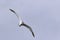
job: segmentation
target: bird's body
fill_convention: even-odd
[[[19,27],[24,26],[30,30],[33,36],[34,38],[35,36],[31,27],[24,23],[21,17],[19,17],[19,16],[14,10],[10,9],[9,10],[11,11],[16,15],[19,21]]]

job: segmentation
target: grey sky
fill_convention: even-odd
[[[60,0],[0,0],[0,40],[60,40]],[[35,34],[35,38],[33,38],[33,37],[27,28],[23,27],[19,27],[18,24],[18,20],[16,16],[10,11],[9,12],[9,8],[13,9],[14,10],[21,16],[25,23],[31,26]]]

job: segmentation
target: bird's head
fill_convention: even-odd
[[[21,19],[19,22],[19,27],[21,27],[23,23],[23,21]]]

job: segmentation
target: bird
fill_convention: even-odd
[[[22,19],[14,10],[10,9],[9,10],[14,13],[17,17],[19,21],[18,26],[19,24],[19,27],[23,26],[29,29],[32,34],[33,37],[35,37],[35,35],[31,27],[25,23]]]

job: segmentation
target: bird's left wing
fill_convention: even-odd
[[[20,26],[24,26],[30,30],[33,36],[34,38],[35,36],[35,35],[31,27],[24,23]]]

